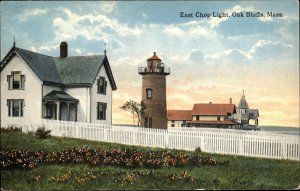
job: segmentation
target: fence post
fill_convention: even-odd
[[[243,136],[239,136],[238,139],[239,137],[239,152],[238,153],[239,155],[243,155],[244,151],[243,147],[244,148],[243,144],[244,146],[243,141]]]
[[[168,128],[165,132],[165,138],[166,136],[165,143],[165,148],[168,148],[169,146],[169,133]]]
[[[103,128],[104,132],[104,140],[102,141],[107,142],[108,142],[108,137],[107,136],[108,132],[108,128]]]
[[[204,135],[205,134],[201,133],[200,140],[200,147],[201,151],[205,151],[206,149],[205,148]]]
[[[286,140],[282,140],[281,143],[282,158],[285,159],[287,159],[287,144]]]

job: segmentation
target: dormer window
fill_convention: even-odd
[[[97,81],[98,89],[98,94],[106,94],[107,81],[105,81],[105,77],[101,77],[101,75]]]
[[[8,85],[8,89],[12,90],[13,88],[14,90],[21,89],[25,89],[25,75],[21,75],[21,72],[12,72],[10,73],[12,74],[7,76]]]
[[[152,99],[153,95],[153,90],[149,88],[147,89],[146,90],[147,99]]]

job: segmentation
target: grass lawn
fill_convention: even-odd
[[[208,154],[206,153],[171,150],[171,152],[179,152],[188,155],[193,155],[209,157],[215,159],[220,162],[229,161],[228,165],[203,165],[199,166],[189,165],[178,167],[144,168],[139,167],[131,168],[106,165],[100,165],[94,166],[87,164],[70,163],[68,164],[39,164],[37,168],[26,170],[15,169],[5,170],[1,168],[1,189],[8,190],[61,190],[90,189],[94,190],[105,189],[174,189],[178,190],[195,189],[293,189],[298,187],[300,183],[300,162],[284,160],[277,160],[253,158],[236,156]],[[67,149],[85,147],[109,149],[116,148],[125,148],[143,150],[163,151],[165,149],[132,146],[66,138],[53,137],[46,139],[38,139],[35,135],[18,132],[1,132],[1,150],[9,149],[34,151],[57,152]]]

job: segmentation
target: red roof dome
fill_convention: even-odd
[[[154,55],[150,58],[146,60],[160,60],[161,62],[161,60],[156,54],[156,52],[154,52]]]

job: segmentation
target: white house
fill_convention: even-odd
[[[1,88],[1,111],[0,126],[5,127],[12,125],[21,126],[25,124],[40,124],[42,118],[57,120],[72,121],[108,124],[112,124],[112,91],[117,89],[116,84],[106,54],[94,56],[76,56],[68,57],[68,46],[66,42],[62,42],[60,46],[60,57],[53,57],[33,52],[19,48],[14,45],[1,62],[0,66]]]

